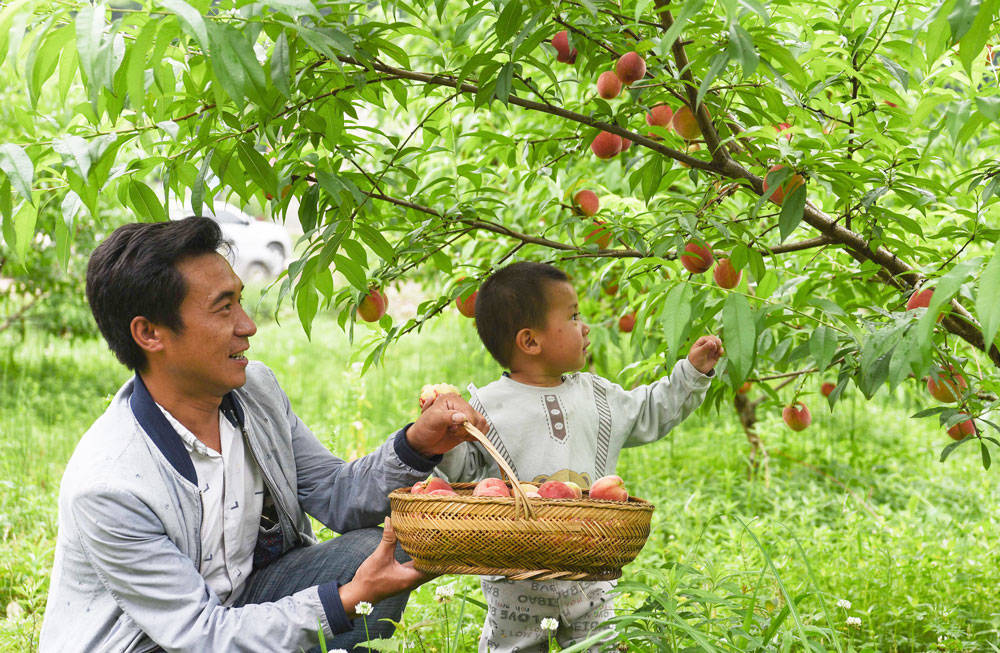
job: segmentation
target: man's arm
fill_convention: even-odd
[[[160,520],[150,507],[129,493],[107,488],[97,488],[76,496],[71,501],[70,513],[88,560],[121,609],[154,641],[166,650],[290,650],[308,649],[318,643],[317,632],[321,626],[328,635],[348,630],[349,624],[332,612],[328,615],[319,596],[324,591],[336,598],[336,584],[309,588],[275,602],[234,608],[223,606],[207,585],[190,558],[179,550],[164,531]]]

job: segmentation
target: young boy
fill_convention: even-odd
[[[670,376],[630,391],[596,375],[578,371],[585,365],[589,328],[580,318],[577,296],[566,274],[553,266],[521,261],[497,271],[484,282],[476,299],[476,322],[479,336],[490,353],[509,373],[480,389],[470,385],[470,403],[492,425],[487,436],[522,481],[540,483],[551,479],[575,482],[585,489],[602,476],[613,474],[621,448],[649,443],[661,438],[702,403],[715,365],[723,352],[721,341],[715,335],[698,338],[686,359],[677,362]],[[483,577],[482,584],[489,608],[478,648],[481,652],[548,651],[548,633],[539,628],[543,617],[558,620],[557,640],[563,648],[592,634],[612,615],[611,582],[541,581],[511,581],[498,577]],[[479,445],[463,443],[446,454],[436,470],[450,482],[467,482],[500,475],[498,467]]]

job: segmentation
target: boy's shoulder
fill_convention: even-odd
[[[471,394],[515,393],[519,392],[535,394],[558,393],[574,389],[581,386],[589,387],[593,385],[608,385],[612,382],[598,375],[587,372],[576,372],[563,375],[563,384],[553,387],[528,385],[512,380],[507,373],[479,388],[470,383],[468,389]]]

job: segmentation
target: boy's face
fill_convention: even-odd
[[[586,361],[586,350],[589,345],[588,334],[591,329],[582,321],[579,311],[577,294],[570,283],[560,281],[547,284],[545,292],[548,306],[545,327],[536,331],[536,338],[541,346],[540,360],[551,373],[559,374],[581,370]]]

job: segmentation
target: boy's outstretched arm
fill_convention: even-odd
[[[725,353],[721,339],[716,336],[710,335],[699,337],[692,346],[687,357],[689,362],[702,374],[707,374],[712,371],[721,357]]]

